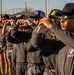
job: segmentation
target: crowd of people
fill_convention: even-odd
[[[32,15],[27,19],[26,19],[23,17],[16,18],[16,16],[12,17],[8,17],[10,16],[7,14],[1,16],[0,29],[0,64],[1,74],[4,75],[74,75],[74,3],[67,3],[63,8],[62,10],[58,9],[54,9],[48,14],[48,18],[46,15],[44,11],[40,10],[36,10],[33,15]]]

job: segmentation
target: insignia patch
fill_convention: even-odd
[[[74,49],[72,47],[69,51],[68,57],[74,57]]]

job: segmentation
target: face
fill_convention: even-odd
[[[6,20],[7,19],[3,17],[2,20],[2,22],[3,24]]]
[[[74,32],[74,17],[72,17],[64,16],[60,21],[61,28],[64,30],[67,30],[71,32]]]
[[[52,17],[50,18],[54,25],[57,24],[58,24],[59,20],[58,18]]]
[[[35,18],[34,18],[33,17],[33,21],[37,26],[39,22],[39,20]]]

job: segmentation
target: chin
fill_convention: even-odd
[[[66,28],[62,28],[62,30],[66,30]]]

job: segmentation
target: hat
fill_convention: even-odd
[[[51,18],[51,17],[58,18],[61,16],[62,16],[62,14],[61,10],[57,9],[53,9],[49,14],[48,17]]]
[[[62,10],[63,15],[67,15],[70,16],[74,15],[74,3],[67,3]]]
[[[35,18],[39,19],[45,17],[46,16],[44,12],[40,10],[37,10],[33,13],[35,14],[29,17],[31,18]]]

